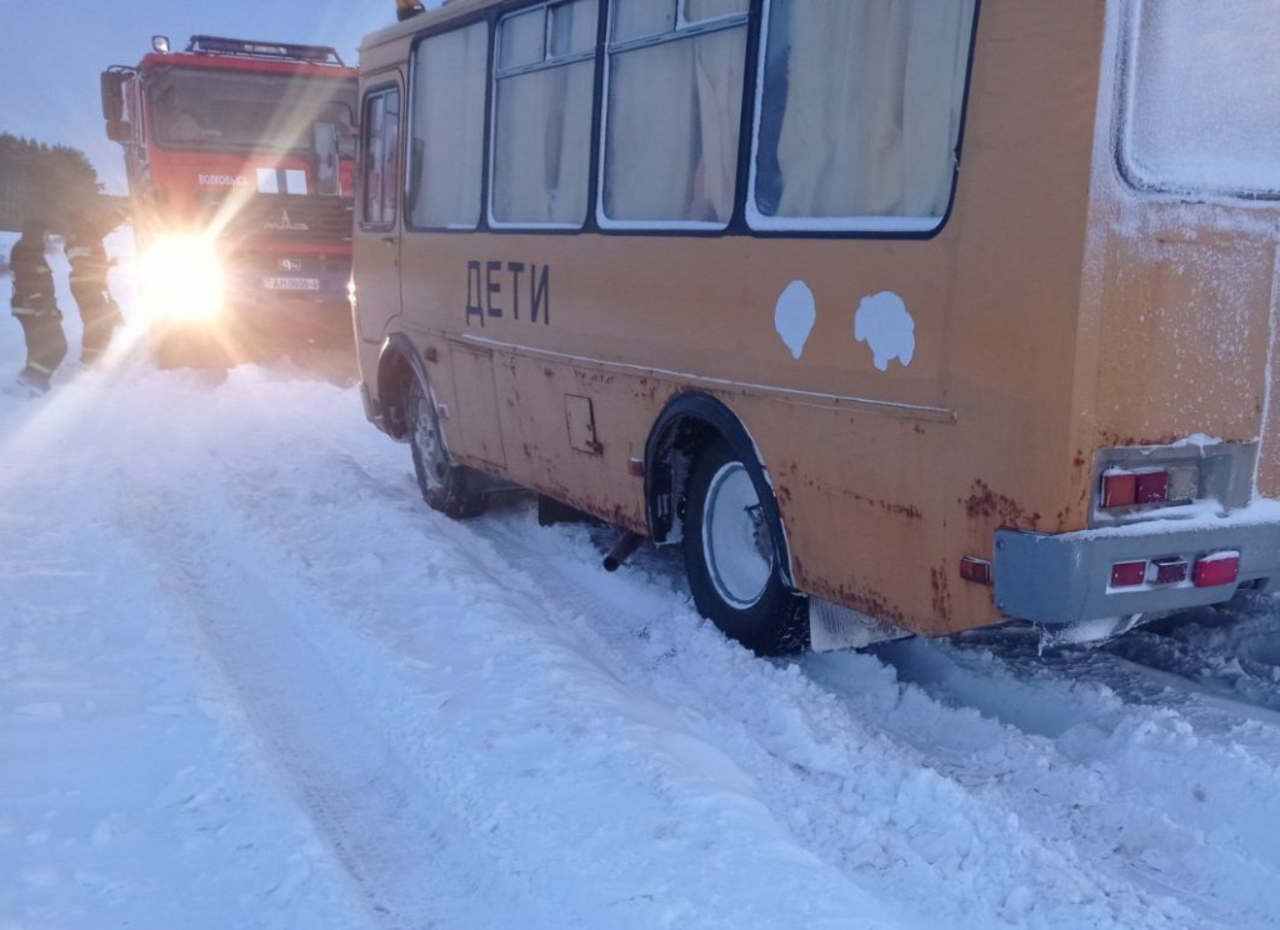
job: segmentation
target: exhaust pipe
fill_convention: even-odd
[[[635,553],[644,541],[644,537],[636,533],[627,531],[603,560],[603,567],[607,572],[614,573]]]

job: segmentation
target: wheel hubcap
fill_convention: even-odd
[[[430,489],[436,490],[442,487],[448,470],[448,461],[440,436],[437,422],[430,400],[418,394],[414,422],[414,442],[421,460],[423,474]]]
[[[710,483],[703,512],[702,534],[705,557],[711,580],[721,598],[738,609],[747,609],[758,603],[764,593],[774,568],[774,551],[758,494],[746,468],[740,462],[729,462],[717,472]]]

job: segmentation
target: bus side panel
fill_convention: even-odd
[[[507,474],[510,479],[614,524],[647,534],[644,478],[631,462],[643,462],[648,431],[668,399],[680,389],[676,385],[515,352],[504,354],[498,365],[500,390],[504,399],[503,426],[510,438]],[[574,409],[590,409],[593,445],[575,445],[571,425],[573,401],[588,400]]]
[[[947,571],[944,533],[948,504],[935,474],[956,431],[954,424],[753,398],[729,398],[755,437],[770,471],[791,548],[796,584],[805,592],[917,632],[941,632],[952,616],[951,573]]]
[[[1053,531],[1070,520],[1072,388],[1104,4],[984,2],[960,192],[948,227],[931,240],[659,236],[406,233],[403,244],[405,324],[490,353],[506,465],[500,466],[464,422],[447,421],[445,434],[457,458],[634,529],[643,529],[643,483],[629,472],[666,400],[683,390],[713,393],[735,411],[755,440],[773,479],[801,589],[917,631],[936,635],[998,620],[989,587],[959,582],[960,556],[991,557],[998,527]],[[881,359],[859,334],[858,313],[869,304],[903,306],[911,321],[912,351]],[[782,337],[779,299],[797,284],[814,297],[815,325],[798,352]],[[599,449],[576,447],[566,416],[569,397],[588,398]]]

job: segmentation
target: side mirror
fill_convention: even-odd
[[[127,121],[119,119],[107,121],[106,128],[107,136],[110,141],[125,144],[130,143],[134,141],[132,124]]]
[[[317,165],[316,178],[317,192],[322,195],[335,196],[340,194],[339,147],[337,126],[329,122],[319,122],[314,125],[314,144]]]
[[[101,74],[100,79],[102,111],[103,117],[108,123],[122,121],[124,113],[123,84],[125,76],[122,72],[106,71]]]

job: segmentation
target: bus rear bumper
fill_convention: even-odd
[[[1011,530],[997,530],[994,566],[996,608],[1005,616],[1050,625],[1130,615],[1176,611],[1228,601],[1243,586],[1266,593],[1280,590],[1280,506],[1267,500],[1210,523],[1198,521],[1182,528],[1175,521],[1160,521],[1117,528],[1050,535]],[[1172,583],[1155,583],[1153,570],[1141,584],[1112,585],[1115,566],[1158,561],[1187,562],[1186,579]],[[1196,565],[1212,556],[1221,558],[1238,552],[1239,572],[1231,582],[1196,586]]]

